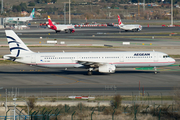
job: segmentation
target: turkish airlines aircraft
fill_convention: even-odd
[[[129,31],[135,31],[133,32],[137,31],[141,31],[142,30],[142,26],[138,24],[134,24],[124,25],[121,21],[119,14],[118,16],[118,20],[119,28],[125,30],[126,32]]]
[[[29,17],[8,17],[4,18],[4,22],[7,23],[13,21],[18,21],[25,22],[31,20],[33,20],[35,12],[35,8],[34,7]]]
[[[101,73],[114,73],[117,67],[118,68],[125,68],[130,67],[128,68],[141,67],[148,67],[153,66],[156,74],[156,67],[159,66],[165,66],[170,65],[175,63],[175,60],[167,55],[167,54],[161,52],[149,51],[142,51],[134,52],[136,51],[128,52],[62,52],[40,53],[36,53],[30,50],[23,42],[15,33],[14,31],[10,30],[5,30],[5,31],[11,54],[8,55],[4,55],[3,58],[7,60],[10,60],[31,65],[43,67],[64,68],[83,68],[88,69],[88,75],[92,74],[92,71],[96,70],[100,72]]]
[[[69,33],[67,32],[71,33],[74,33],[75,31],[74,25],[55,25],[57,24],[54,25],[51,20],[50,16],[48,16],[48,22],[49,22],[48,26],[51,30],[52,29],[56,31],[56,33],[61,31],[65,31],[65,33]]]

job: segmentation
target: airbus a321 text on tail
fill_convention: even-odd
[[[65,33],[74,33],[75,32],[75,28],[74,25],[59,25],[53,24],[53,22],[51,20],[50,16],[48,16],[48,23],[49,21],[48,26],[49,28],[55,30],[57,34],[57,32],[65,31]]]
[[[153,66],[155,69],[155,73],[156,71],[156,67],[159,66],[165,66],[170,65],[175,63],[175,60],[167,55],[166,53],[151,51],[143,51],[121,52],[62,52],[40,53],[36,53],[30,50],[23,42],[15,33],[14,31],[10,30],[5,30],[11,54],[2,56],[7,60],[10,60],[31,65],[43,67],[65,68],[83,68],[88,70],[88,74],[92,74],[92,71],[98,71],[101,73],[114,73],[117,67],[118,68],[125,68],[130,67],[128,68],[141,67],[148,67]]]
[[[132,31],[136,32],[137,31],[141,31],[142,30],[142,26],[138,24],[128,24],[124,25],[121,20],[119,14],[118,16],[118,20],[119,28],[126,31],[127,32],[128,31]]]

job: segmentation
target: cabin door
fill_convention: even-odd
[[[158,54],[156,53],[154,53],[154,62],[158,62]]]
[[[121,55],[118,57],[120,58],[120,62],[124,62],[124,57],[125,56]]]

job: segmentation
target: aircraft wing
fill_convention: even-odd
[[[106,64],[107,64],[109,63],[101,62],[91,61],[81,60],[77,60],[77,64],[78,63],[85,66],[96,67],[102,66]]]

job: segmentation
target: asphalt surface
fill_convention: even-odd
[[[17,92],[21,96],[53,96],[57,96],[76,95],[112,95],[116,94],[127,95],[132,95],[130,94],[138,95],[139,91],[139,81],[140,83],[140,93],[144,89],[144,93],[148,93],[151,95],[160,95],[161,92],[164,95],[171,95],[175,89],[180,87],[179,83],[180,81],[180,69],[177,67],[170,68],[166,67],[161,69],[157,75],[152,71],[139,71],[131,69],[121,69],[117,70],[115,74],[102,74],[95,71],[92,76],[88,76],[86,70],[82,69],[71,69],[67,70],[60,69],[42,68],[30,66],[22,65],[0,65],[0,92],[3,97],[5,95],[3,90],[8,89],[8,94],[11,95]]]
[[[106,34],[110,34],[115,35],[113,34],[121,33],[121,34],[129,36],[130,33],[133,36],[140,34],[138,35],[143,36],[147,36],[142,33],[152,33],[152,35],[155,33],[173,32],[178,32],[180,31],[180,27],[143,27],[142,31],[136,32],[129,31],[127,32],[124,31],[119,29],[119,27],[113,27],[107,26],[109,27],[84,27],[78,28],[80,27],[75,28],[75,33],[71,34],[69,34],[67,35],[73,36],[78,36],[79,34],[82,35],[87,34],[85,35],[94,34],[99,34],[97,33],[102,34],[100,33]],[[20,33],[26,33],[31,35],[34,34],[32,35],[40,34],[44,34],[49,35],[46,33],[50,33],[54,35],[66,35],[68,34],[64,32],[63,31],[58,33],[55,33],[55,31],[47,28],[48,27],[31,26],[29,27],[32,29],[22,30],[14,30],[15,32]],[[0,33],[4,33],[4,30],[0,30]],[[34,37],[33,35],[32,37]]]
[[[150,43],[154,46],[176,46],[180,45],[179,39],[174,39],[167,37],[171,33],[176,33],[180,31],[180,27],[144,27],[142,31],[138,32],[120,32],[120,30],[116,28],[110,27],[81,28],[77,28],[75,32],[75,33],[70,34],[62,32],[58,33],[55,33],[55,31],[49,29],[37,28],[37,26],[34,26],[30,28],[32,29],[26,30],[15,30],[19,37],[23,39],[24,42],[29,45],[30,44],[39,44],[40,41],[42,43],[40,44],[46,43],[47,40],[52,40],[56,39],[58,43],[61,41],[65,41],[66,44],[104,44],[116,46],[122,46],[122,42],[131,42],[133,46],[134,45],[142,45],[143,42],[147,45],[151,44]],[[4,31],[5,30],[0,30],[0,35],[1,39],[6,38]],[[6,40],[5,39],[0,41],[0,44],[7,44]],[[179,36],[179,33],[174,35]],[[162,39],[161,36],[165,36]],[[28,39],[33,38],[30,40]],[[42,39],[39,38],[42,37]]]
[[[147,24],[152,23],[159,23],[160,25],[164,23],[164,24],[169,25],[170,25],[170,22],[172,21],[168,20],[132,20],[122,19],[122,21],[124,24],[128,24],[132,23],[134,24],[143,23]],[[87,22],[89,23],[95,22],[100,23],[113,23],[117,24],[118,22],[118,20],[116,19],[88,19]],[[48,22],[48,20],[46,19],[32,19],[34,20],[30,22],[32,23],[35,22],[41,23]],[[86,22],[85,20],[71,20],[71,23],[76,24],[81,24]],[[52,19],[53,22],[58,22],[62,24],[64,24],[64,19],[60,20],[61,19],[56,20]],[[174,24],[178,24],[179,22],[179,20],[174,20]],[[68,19],[66,22],[67,23],[69,23]]]
[[[153,71],[139,71],[132,69],[123,69],[117,70],[115,74],[103,74],[96,72],[91,76],[87,76],[87,70],[81,69],[72,69],[67,71],[60,69],[41,68],[22,65],[0,65],[0,93],[3,97],[5,94],[5,89],[8,89],[8,95],[15,94],[16,88],[20,96],[55,96],[78,95],[112,95],[116,94],[127,95],[132,95],[130,94],[138,95],[139,91],[139,80],[141,84],[140,91],[141,93],[144,87],[145,94],[156,95],[160,95],[161,93],[164,95],[172,95],[174,90],[175,89],[180,87],[179,84],[180,79],[179,68],[178,66],[170,67],[165,67],[158,70],[161,72],[155,75]],[[161,33],[179,32],[180,28],[178,27],[169,28],[155,27],[143,28],[143,31],[139,32],[120,32],[119,34],[119,29],[110,27],[94,28],[77,28],[75,33],[71,34],[66,34],[62,32],[57,34],[53,31],[48,29],[36,28],[35,27],[29,30],[15,30],[18,35],[22,38],[25,43],[29,45],[42,43],[45,44],[47,40],[57,39],[58,42],[63,41],[67,44],[106,44],[115,46],[119,46],[122,48],[107,48],[103,49],[99,48],[94,49],[88,48],[70,48],[62,47],[64,48],[54,47],[32,47],[31,49],[36,52],[56,52],[64,50],[67,51],[119,51],[150,50],[154,49],[157,51],[162,51],[162,52],[179,54],[179,40],[173,39],[164,39],[156,38],[156,36],[163,36]],[[4,31],[1,29],[0,34],[1,39],[0,44],[7,45],[6,37]],[[9,47],[0,47],[0,55],[9,54]],[[127,47],[122,45],[123,41],[128,41],[133,43],[133,45]],[[151,38],[154,34],[155,38],[154,39],[150,38],[136,38],[132,36],[139,36],[144,37],[150,36]],[[148,44],[144,47],[142,43]],[[43,39],[39,39],[39,37],[43,37]],[[152,46],[148,45],[152,42]],[[122,38],[123,35],[127,38]],[[147,35],[144,33],[150,33]],[[168,34],[163,35],[167,36]]]

